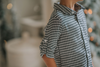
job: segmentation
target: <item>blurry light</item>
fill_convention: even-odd
[[[92,28],[88,28],[88,32],[91,33],[92,32]]]
[[[88,9],[88,13],[91,14],[92,14],[92,9]]]
[[[94,37],[92,35],[90,38],[90,41],[93,41],[94,39]]]
[[[86,10],[85,8],[84,13],[87,14],[88,12],[87,8]]]
[[[7,5],[7,9],[11,9],[13,5],[10,3]]]

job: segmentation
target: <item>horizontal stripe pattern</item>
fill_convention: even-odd
[[[40,49],[40,55],[42,58],[45,53],[48,58],[54,58],[57,65],[57,67],[93,67],[92,64],[91,54],[89,42],[89,38],[87,28],[86,18],[83,9],[84,11],[84,7],[78,3],[75,3],[82,7],[77,11],[79,12],[75,12],[74,10],[72,10],[69,8],[59,4],[59,2],[54,4],[54,11],[52,13],[48,23],[47,24],[44,29],[45,34],[41,42],[39,47]]]

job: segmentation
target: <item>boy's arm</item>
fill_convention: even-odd
[[[43,57],[43,59],[45,63],[47,66],[48,67],[57,67],[56,63],[55,62],[54,58],[50,58],[46,57],[46,54],[44,54]]]
[[[60,20],[57,18],[51,18],[46,26],[44,31],[45,33],[45,34],[41,42],[39,47],[40,49],[40,55],[43,59],[48,67],[57,67],[54,59],[54,53],[57,46],[57,43],[59,42],[57,42],[61,34],[62,27],[61,26]]]

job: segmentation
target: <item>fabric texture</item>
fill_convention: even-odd
[[[57,67],[93,67],[92,64],[91,52],[90,50],[89,39],[87,27],[86,18],[84,12],[85,7],[80,4],[77,2],[76,1],[75,7],[76,11],[73,10],[63,5],[58,4],[61,2],[57,2],[59,3],[54,3],[54,11],[52,13],[48,23],[47,24],[44,29],[45,34],[41,42],[39,47],[40,49],[40,55],[42,58],[45,53],[48,58],[54,58],[57,65]]]

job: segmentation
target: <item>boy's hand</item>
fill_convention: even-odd
[[[47,67],[57,67],[56,63],[54,59],[55,58],[50,58],[46,57],[46,54],[43,55],[43,60],[44,60]]]
[[[94,67],[93,61],[92,63],[93,67]]]

